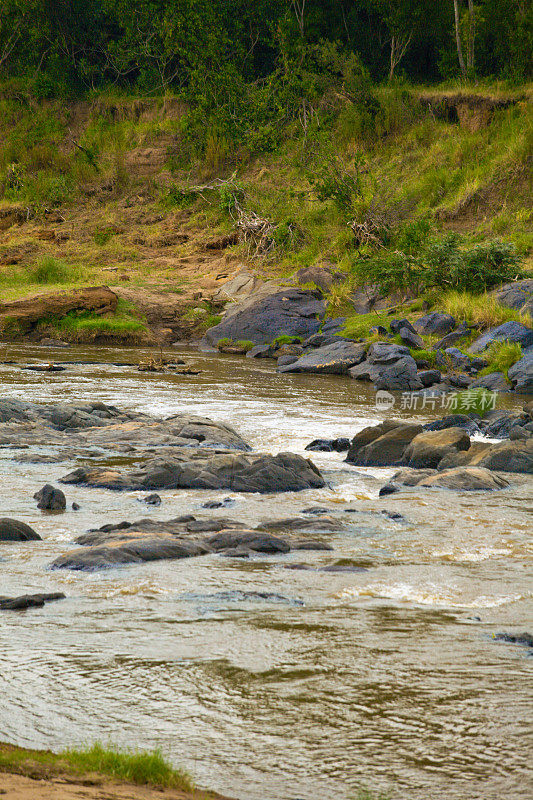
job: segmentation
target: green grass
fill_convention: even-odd
[[[23,286],[51,286],[56,285],[61,286],[79,282],[82,276],[82,270],[77,266],[72,265],[51,256],[45,256],[26,268],[13,271],[0,271],[0,288],[17,288]]]
[[[130,751],[122,751],[113,745],[104,746],[98,742],[89,747],[82,749],[69,749],[57,754],[46,751],[35,751],[8,747],[4,750],[0,744],[0,770],[7,771],[11,770],[24,773],[24,764],[30,762],[37,763],[46,767],[57,768],[58,771],[67,771],[81,774],[93,772],[135,784],[178,789],[184,791],[194,791],[194,785],[190,776],[182,770],[173,768],[165,759],[159,749],[150,752]]]
[[[502,372],[507,379],[507,370],[515,363],[521,359],[523,355],[520,343],[502,342],[494,342],[490,347],[482,356],[489,361],[488,366],[479,374],[486,375],[495,372]]]
[[[432,369],[435,366],[437,354],[436,351],[427,349],[411,349],[411,355],[415,361],[427,361]]]
[[[56,327],[63,332],[73,334],[87,332],[105,334],[133,334],[147,331],[146,325],[140,320],[127,315],[118,313],[108,316],[99,316],[93,312],[85,311],[80,313],[72,312],[68,314],[56,323]]]
[[[380,325],[388,329],[390,321],[390,317],[384,314],[376,312],[371,312],[367,314],[357,314],[347,318],[343,330],[343,334],[351,338],[365,338],[371,336],[370,329],[375,326]]]
[[[301,337],[295,336],[286,335],[282,335],[277,337],[272,341],[272,345],[279,347],[290,344],[297,343],[301,343],[302,340]]]
[[[530,314],[508,308],[499,303],[495,297],[489,294],[474,295],[468,292],[457,292],[453,291],[444,294],[436,304],[437,308],[452,315],[458,322],[465,321],[479,326],[483,329],[497,326],[508,321],[517,321],[533,328],[533,321]]]

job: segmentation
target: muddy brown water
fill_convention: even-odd
[[[0,449],[0,514],[27,521],[45,541],[0,547],[0,594],[63,591],[69,599],[37,609],[0,615],[0,739],[21,745],[56,749],[98,740],[136,748],[160,747],[172,761],[189,769],[199,784],[245,800],[335,799],[356,797],[361,785],[397,798],[462,800],[531,797],[531,677],[533,661],[526,648],[493,640],[494,632],[531,630],[533,613],[531,561],[532,480],[512,475],[512,488],[491,494],[412,490],[379,500],[378,489],[393,470],[356,469],[343,463],[344,454],[311,453],[330,484],[323,490],[270,496],[204,491],[162,491],[163,504],[157,508],[138,503],[139,494],[66,486],[67,500],[79,502],[81,510],[57,515],[38,512],[32,494],[72,469],[71,464],[24,464],[13,460],[13,449]],[[143,351],[77,348],[61,351],[12,345],[2,359],[96,362],[70,365],[65,372],[45,374],[23,371],[16,365],[0,365],[1,396],[46,401],[95,399],[160,415],[189,411],[232,423],[257,450],[302,452],[312,438],[351,435],[383,417],[365,384],[331,376],[279,376],[270,362],[187,352],[186,359],[203,371],[197,376],[142,373],[131,367],[110,364],[143,359]],[[313,505],[325,506],[351,527],[329,536],[335,552],[310,552],[242,561],[216,557],[153,563],[91,574],[47,571],[46,567],[81,531],[110,522],[143,517],[166,519],[187,512],[203,518],[227,515],[249,523],[292,516]],[[367,572],[339,573],[285,569],[294,561],[322,567],[339,561],[369,568]],[[230,508],[203,510],[204,501],[229,497],[233,502]],[[401,513],[405,521],[395,522],[379,513],[384,509]],[[418,416],[425,421],[438,413],[423,409]]]

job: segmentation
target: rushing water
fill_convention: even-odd
[[[34,610],[0,615],[0,739],[27,746],[57,748],[100,740],[141,748],[159,747],[176,763],[188,768],[199,783],[244,800],[333,799],[355,797],[361,785],[413,800],[510,800],[531,797],[531,667],[527,649],[493,640],[495,631],[525,631],[532,625],[531,536],[532,482],[524,476],[512,476],[512,488],[488,494],[412,490],[379,500],[378,489],[393,470],[356,469],[343,463],[343,454],[311,453],[330,483],[326,489],[274,496],[198,491],[163,491],[159,509],[139,504],[139,494],[67,486],[67,500],[79,502],[82,510],[58,515],[37,512],[33,492],[71,470],[71,464],[24,464],[12,460],[13,449],[0,449],[0,515],[26,520],[43,536],[44,542],[1,546],[0,594],[64,590],[69,599]],[[203,371],[197,377],[145,373],[109,362],[136,361],[143,352],[76,349],[48,352],[13,346],[4,358],[94,361],[70,366],[66,372],[41,374],[22,371],[15,365],[0,366],[1,395],[43,401],[95,399],[164,416],[185,410],[232,423],[257,450],[302,452],[312,437],[349,436],[379,418],[372,394],[358,382],[331,376],[279,376],[269,362],[194,353],[185,356]],[[244,560],[211,557],[146,564],[91,574],[45,570],[79,532],[111,522],[148,516],[164,520],[185,512],[204,518],[223,515],[251,523],[290,516],[313,504],[330,508],[352,527],[330,537],[335,552],[309,552]],[[323,566],[337,561],[370,568],[362,573],[334,573],[285,569],[293,561]],[[233,507],[207,512],[201,503],[230,496]],[[379,513],[384,509],[400,512],[406,520],[396,523]],[[247,592],[273,593],[273,598],[250,597]]]

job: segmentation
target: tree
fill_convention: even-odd
[[[455,31],[457,51],[460,69],[462,74],[463,78],[466,78],[466,69],[462,51],[461,36],[460,25],[460,21],[459,0],[454,0]]]

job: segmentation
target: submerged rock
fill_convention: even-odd
[[[15,541],[19,542],[24,541],[41,540],[41,538],[30,526],[23,522],[14,519],[6,518],[0,518],[0,542]]]
[[[498,633],[494,635],[494,639],[497,640],[515,644],[523,645],[527,647],[533,648],[533,635],[529,633],[525,632],[520,634],[513,634],[503,632],[505,633]]]
[[[55,593],[24,595],[12,598],[0,596],[0,610],[22,610],[33,607],[42,607],[47,602],[53,601],[66,598],[66,595],[60,592]]]
[[[339,437],[335,439],[316,439],[309,443],[305,448],[306,451],[323,452],[344,452],[349,450],[350,444],[350,440],[345,437]]]
[[[282,538],[266,530],[245,528],[241,523],[226,519],[189,521],[187,516],[166,521],[141,520],[104,526],[100,529],[77,537],[76,543],[84,546],[60,556],[50,565],[51,569],[64,569],[93,571],[122,565],[135,564],[158,560],[179,559],[211,554],[233,557],[247,557],[258,553],[283,555],[293,550],[332,550],[328,544],[312,539]],[[204,538],[196,538],[187,534],[210,531],[211,535]]]

